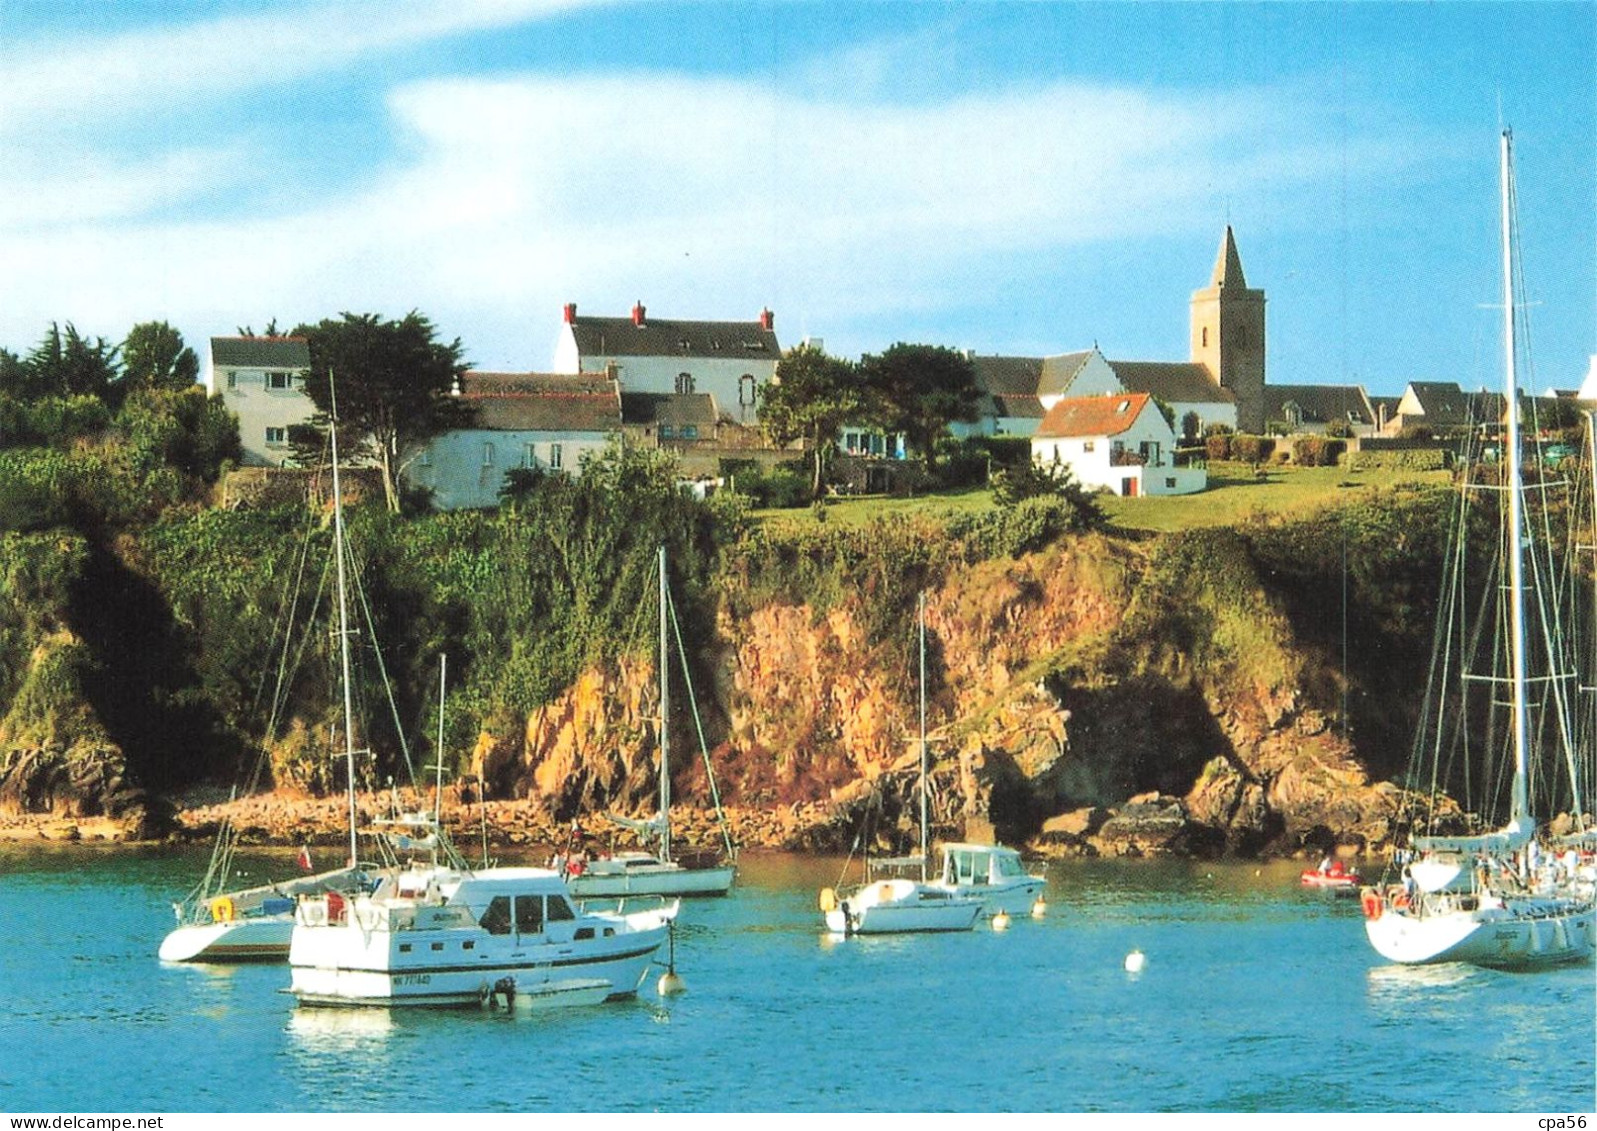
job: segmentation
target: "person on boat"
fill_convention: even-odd
[[[1330,855],[1325,855],[1322,859],[1317,869],[1320,875],[1326,875],[1330,873],[1332,862]]]

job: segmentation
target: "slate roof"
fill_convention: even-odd
[[[1205,365],[1199,363],[1108,361],[1120,383],[1130,391],[1154,395],[1169,403],[1200,403],[1235,404],[1235,398],[1231,391],[1218,385]]]
[[[718,421],[719,411],[713,395],[705,393],[685,394],[621,393],[622,421],[629,425],[662,425],[674,427],[693,425],[703,428],[713,428]]]
[[[608,433],[618,430],[622,422],[621,396],[616,381],[603,374],[561,374],[469,372],[463,376],[461,399],[476,409],[474,428],[501,431],[563,431]]]
[[[306,338],[285,336],[267,337],[213,337],[210,341],[212,365],[225,367],[254,368],[307,369],[311,363]]]
[[[977,409],[981,415],[998,418],[1041,418],[1045,411],[1037,394],[1045,366],[1045,360],[1040,358],[994,356],[975,356],[972,360],[977,386],[984,396]]]
[[[1064,399],[1055,403],[1043,419],[1035,435],[1044,438],[1061,438],[1111,436],[1119,434],[1131,427],[1151,399],[1149,394],[1140,392]]]
[[[570,323],[580,356],[594,358],[665,356],[768,360],[774,362],[781,358],[781,350],[774,330],[766,330],[758,320],[746,322],[663,320],[647,318],[640,327],[629,317],[600,317],[578,316]]]
[[[1501,420],[1504,414],[1504,397],[1500,394],[1487,392],[1465,393],[1456,382],[1410,382],[1408,388],[1420,403],[1425,424],[1438,427],[1468,425]]]
[[[1336,421],[1344,421],[1352,424],[1371,425],[1375,424],[1373,409],[1362,388],[1358,386],[1326,385],[1266,385],[1265,390],[1265,419],[1292,423],[1291,416],[1286,410],[1289,403],[1297,406],[1299,419],[1302,423],[1327,424]]]
[[[1041,374],[1036,389],[1037,394],[1045,396],[1063,394],[1082,367],[1092,355],[1094,351],[1089,350],[1050,356],[1041,359]]]

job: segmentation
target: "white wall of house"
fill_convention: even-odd
[[[1174,466],[1175,435],[1151,400],[1127,430],[1115,435],[1067,437],[1032,436],[1032,460],[1044,466],[1058,462],[1070,468],[1077,481],[1090,490],[1105,488],[1117,495],[1168,495],[1193,493],[1206,489],[1206,469]],[[1115,463],[1121,452],[1144,456],[1146,463]]]
[[[604,450],[611,434],[588,431],[496,431],[474,429],[454,431],[433,438],[425,451],[404,470],[407,482],[432,490],[435,508],[447,510],[496,506],[508,471],[524,468],[579,475],[582,456]]]
[[[292,452],[288,442],[288,428],[308,421],[316,413],[315,405],[303,390],[303,381],[299,371],[283,369],[241,368],[212,369],[208,383],[211,392],[220,392],[227,408],[238,416],[243,462],[245,466],[281,466],[291,461]]]
[[[725,358],[694,356],[642,356],[614,355],[584,357],[579,353],[572,326],[564,323],[557,343],[553,372],[572,374],[587,371],[602,371],[611,362],[616,363],[621,388],[628,393],[708,393],[714,396],[720,414],[740,423],[753,423],[757,420],[758,390],[773,379],[779,358]]]

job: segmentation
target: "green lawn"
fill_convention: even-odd
[[[1446,484],[1451,473],[1385,470],[1353,471],[1338,467],[1320,468],[1268,467],[1256,475],[1249,466],[1217,462],[1209,467],[1209,489],[1198,495],[1132,498],[1098,496],[1112,526],[1136,530],[1165,531],[1238,523],[1257,514],[1301,513],[1322,505],[1405,482]],[[883,514],[982,510],[992,506],[991,493],[983,487],[903,498],[874,496],[829,501],[826,522],[859,525]],[[816,522],[809,508],[786,510],[758,510],[752,513],[758,522],[806,525]]]

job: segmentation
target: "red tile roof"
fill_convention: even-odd
[[[1035,436],[1056,438],[1110,436],[1122,433],[1129,429],[1152,399],[1148,393],[1126,393],[1063,399],[1056,403],[1047,413],[1038,427]]]

